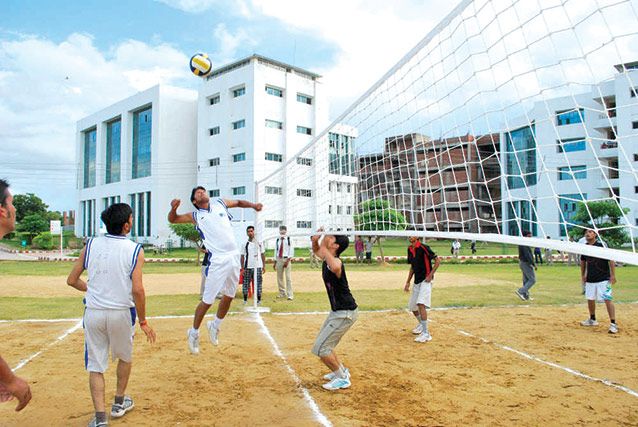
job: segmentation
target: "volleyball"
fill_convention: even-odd
[[[191,57],[190,62],[190,68],[193,74],[197,76],[202,77],[206,76],[210,72],[212,68],[212,64],[207,54],[203,53],[197,53]]]

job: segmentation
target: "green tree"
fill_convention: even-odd
[[[33,193],[28,193],[26,194],[18,194],[14,196],[13,203],[16,209],[16,220],[19,224],[25,217],[36,214],[46,218],[48,207],[48,205],[41,199]]]
[[[49,230],[49,222],[46,218],[46,215],[38,214],[31,214],[23,218],[16,227],[16,231],[20,232],[25,234],[28,238],[30,244],[33,238],[33,237],[41,233]]]
[[[620,247],[625,243],[629,242],[629,237],[625,231],[618,226],[623,215],[629,212],[629,208],[621,208],[614,200],[607,200],[603,201],[578,202],[576,213],[573,218],[573,222],[579,226],[570,230],[569,235],[575,239],[580,239],[584,234],[584,228],[594,228],[598,229],[612,227],[619,227],[601,231],[599,236],[611,247]]]
[[[189,241],[193,242],[200,247],[201,243],[201,237],[199,233],[193,224],[184,223],[186,224],[170,224],[170,227],[174,234],[183,239]],[[200,252],[198,249],[197,263],[199,264],[200,260]]]
[[[361,231],[372,231],[405,230],[407,227],[407,222],[404,215],[400,212],[392,207],[389,201],[381,199],[372,199],[361,203],[359,209],[362,213],[354,216],[356,230]],[[384,256],[381,238],[378,236],[376,240],[379,247],[381,257],[384,261]]]
[[[58,211],[48,211],[46,215],[47,220],[51,221],[52,220],[62,221],[63,217],[61,213]]]

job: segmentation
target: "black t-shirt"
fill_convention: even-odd
[[[408,247],[408,263],[411,265],[414,272],[415,283],[419,283],[423,282],[432,269],[432,262],[437,256],[431,248],[426,245],[420,244],[415,248],[412,246]]]
[[[339,278],[330,270],[325,260],[322,265],[322,276],[330,302],[331,308],[332,311],[345,310],[355,310],[357,305],[349,289],[345,268],[345,265],[342,265],[341,277]]]
[[[597,258],[585,255],[581,255],[581,261],[586,261],[586,278],[587,282],[591,283],[595,283],[609,280],[611,273],[610,274],[609,260]],[[592,246],[604,247],[601,243],[597,241]]]

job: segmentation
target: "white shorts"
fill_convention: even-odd
[[[90,372],[105,372],[108,367],[109,350],[111,351],[113,360],[118,359],[130,363],[132,358],[135,316],[135,309],[106,310],[86,308],[83,320],[85,340],[85,368]]]
[[[585,296],[587,300],[596,300],[600,302],[605,301],[613,301],[611,285],[610,281],[604,281],[600,282],[585,282]]]
[[[414,312],[418,310],[417,304],[423,304],[426,308],[430,308],[431,304],[431,292],[432,286],[431,282],[424,282],[426,281],[413,285],[412,292],[409,303],[409,310]]]
[[[220,257],[211,257],[209,266],[205,269],[205,277],[204,287],[202,295],[202,301],[206,304],[212,304],[220,290],[223,295],[234,298],[236,293],[240,274],[240,258],[239,253]]]

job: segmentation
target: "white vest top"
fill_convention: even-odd
[[[222,198],[210,199],[208,210],[204,209],[197,209],[192,215],[199,233],[204,245],[212,258],[239,254],[232,226],[230,221],[232,218]]]
[[[127,309],[135,306],[132,291],[132,273],[137,263],[137,258],[142,246],[129,240],[124,236],[107,235],[106,236],[93,238],[88,241],[85,252],[84,267],[88,272],[88,279],[86,297],[86,307],[94,309]]]

